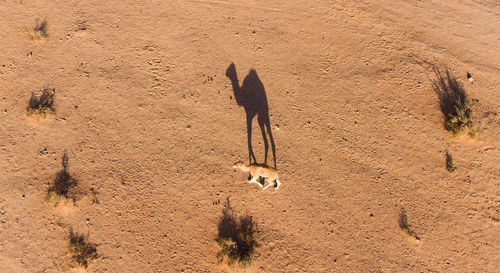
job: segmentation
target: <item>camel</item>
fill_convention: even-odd
[[[253,163],[253,164],[247,166],[241,162],[236,162],[233,167],[235,169],[239,169],[242,171],[249,172],[250,176],[249,183],[254,183],[260,186],[265,190],[273,184],[276,191],[280,186],[279,176],[278,175],[277,170],[271,167],[264,164]],[[262,184],[256,180],[260,178],[264,178],[264,184]],[[266,180],[268,185],[264,187]]]

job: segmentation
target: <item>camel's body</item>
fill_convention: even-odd
[[[264,164],[260,164],[254,163],[248,166],[238,161],[233,167],[233,168],[242,170],[250,173],[250,178],[248,182],[257,184],[265,190],[267,188],[273,184],[276,191],[280,185],[279,177],[276,169],[273,168]],[[264,178],[265,180],[268,184],[266,187],[262,187],[265,186],[256,180],[260,178]]]

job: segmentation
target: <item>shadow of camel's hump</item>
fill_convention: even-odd
[[[255,70],[251,69],[249,73],[245,78],[243,82],[242,86],[239,91],[240,95],[235,93],[235,98],[239,106],[243,106],[247,114],[248,118],[253,119],[257,114],[260,120],[269,121],[268,114],[268,104],[265,90],[263,84],[260,80]]]

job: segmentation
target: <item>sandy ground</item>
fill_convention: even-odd
[[[497,0],[389,1],[253,1],[18,1],[0,1],[0,208],[0,272],[67,272],[75,269],[68,255],[69,229],[86,234],[90,242],[95,243],[100,257],[89,264],[88,272],[226,272],[226,266],[217,264],[217,228],[223,205],[228,198],[236,214],[252,216],[257,225],[257,246],[250,272],[497,272],[500,265],[500,118],[497,113],[500,108],[500,5]],[[247,174],[233,171],[235,161],[248,162],[247,123],[244,107],[238,105],[226,70],[233,62],[240,86],[247,75],[262,83],[282,186],[277,191],[246,183]],[[432,69],[448,67],[474,101],[481,132],[478,138],[453,137],[443,128],[443,117],[431,82],[437,78]],[[64,150],[69,155],[69,172],[86,192],[73,206],[54,207],[45,201],[47,191],[60,167]],[[44,120],[30,120],[24,114],[31,92],[47,86],[56,88],[55,116]],[[49,38],[44,42],[33,42],[28,35],[37,18],[47,18]],[[264,143],[256,116],[253,120],[252,144],[257,161],[264,162]],[[401,233],[398,222],[401,211],[405,210],[409,226],[421,240],[413,243]],[[445,168],[445,150],[451,152],[458,171],[453,176]],[[475,78],[472,84],[466,79],[467,71]],[[269,148],[268,163],[273,164],[273,153]]]

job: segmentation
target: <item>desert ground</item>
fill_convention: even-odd
[[[447,272],[499,272],[500,257],[500,4],[497,0],[341,1],[188,0],[176,1],[25,1],[1,0],[0,5],[0,199],[0,272]],[[446,71],[462,86],[473,105],[477,135],[454,135],[446,130],[435,83]],[[235,219],[251,219],[255,244],[249,265],[241,266],[218,261],[220,229],[224,211],[230,211]],[[249,143],[256,162],[276,166],[281,184],[278,190],[248,183],[248,173],[233,169],[234,162],[253,163]],[[26,115],[31,95],[45,88],[54,90],[54,112],[44,117]],[[71,232],[82,234],[97,252],[86,267],[74,261],[69,250]],[[49,203],[47,196],[60,173],[69,174],[76,184],[71,198]],[[37,20],[45,20],[47,37],[35,39],[32,32]],[[455,170],[447,171],[446,154],[451,154]]]

